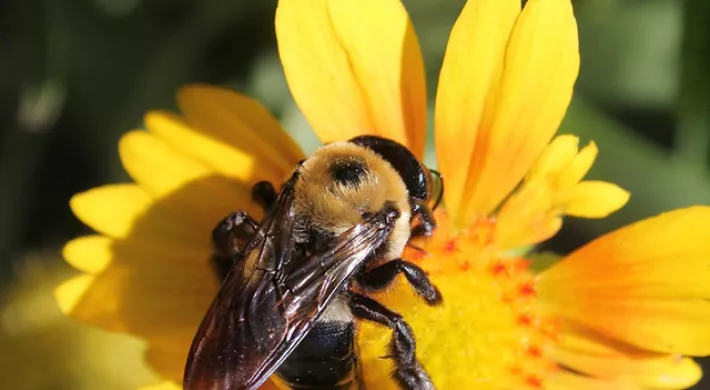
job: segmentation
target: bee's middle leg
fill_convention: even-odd
[[[416,344],[412,329],[398,313],[388,309],[375,300],[365,296],[350,292],[347,297],[352,312],[355,317],[376,322],[390,328],[393,333],[390,345],[389,357],[393,358],[395,362],[395,369],[392,375],[403,390],[433,390],[434,386],[430,378],[416,357]]]
[[[356,279],[359,285],[365,289],[375,291],[384,289],[392,282],[399,273],[403,274],[414,289],[416,293],[420,296],[430,305],[437,305],[442,303],[443,299],[441,294],[437,287],[430,281],[425,271],[413,263],[400,259],[394,259],[383,264],[366,272],[359,274]]]
[[[242,251],[247,243],[254,235],[258,227],[257,222],[248,215],[245,211],[240,210],[230,214],[219,222],[212,232],[213,254],[211,258],[211,264],[220,281],[224,280],[227,274],[231,269],[235,262],[241,260],[243,256]],[[277,194],[272,184],[267,181],[262,181],[255,184],[252,188],[252,198],[263,207],[265,212],[269,211],[275,203],[277,198]]]
[[[260,181],[253,185],[252,190],[252,198],[263,208],[265,213],[269,211],[274,205],[276,201],[278,195],[272,183],[268,181]]]
[[[252,238],[258,227],[257,223],[244,211],[240,210],[230,214],[219,222],[212,232],[213,254],[211,260],[212,266],[220,281],[224,279],[234,263],[242,258],[242,251],[247,242]]]

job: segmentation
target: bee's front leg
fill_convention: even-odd
[[[419,216],[420,223],[413,228],[411,234],[411,239],[431,236],[436,228],[436,221],[432,212],[426,204],[419,200],[410,200],[412,213],[412,218]]]
[[[441,294],[429,279],[425,271],[413,263],[400,259],[394,259],[363,273],[359,274],[356,278],[358,284],[367,290],[371,290],[375,291],[384,289],[393,281],[398,274],[402,273],[418,295],[422,297],[428,305],[437,305],[441,303],[443,299]]]

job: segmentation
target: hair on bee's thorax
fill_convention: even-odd
[[[363,214],[376,212],[382,209],[386,202],[394,202],[401,214],[391,234],[386,250],[395,253],[400,253],[409,238],[411,215],[408,190],[400,176],[391,165],[372,150],[346,142],[339,142],[327,145],[319,149],[301,165],[299,178],[295,185],[294,207],[296,211],[296,222],[297,232],[302,236],[296,240],[303,241],[312,240],[314,233],[323,235],[323,239],[340,234],[361,222]]]

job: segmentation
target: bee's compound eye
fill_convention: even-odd
[[[335,181],[344,185],[351,186],[357,185],[367,173],[367,169],[363,161],[352,159],[345,159],[336,162],[332,168],[332,176]]]

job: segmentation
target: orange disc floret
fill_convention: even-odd
[[[484,218],[468,229],[455,231],[451,228],[445,212],[437,212],[438,230],[432,238],[415,242],[416,248],[409,248],[404,256],[419,265],[429,273],[432,280],[442,292],[445,301],[440,307],[431,308],[417,297],[403,280],[398,280],[393,288],[375,297],[380,302],[403,315],[414,330],[417,342],[417,354],[438,388],[472,388],[529,389],[541,388],[545,378],[557,367],[550,357],[550,350],[556,339],[551,322],[537,307],[532,274],[528,268],[529,263],[526,259],[500,257],[491,244],[496,221]],[[359,344],[367,388],[397,389],[388,376],[394,365],[385,357],[391,334],[389,330],[363,321],[360,325]]]

